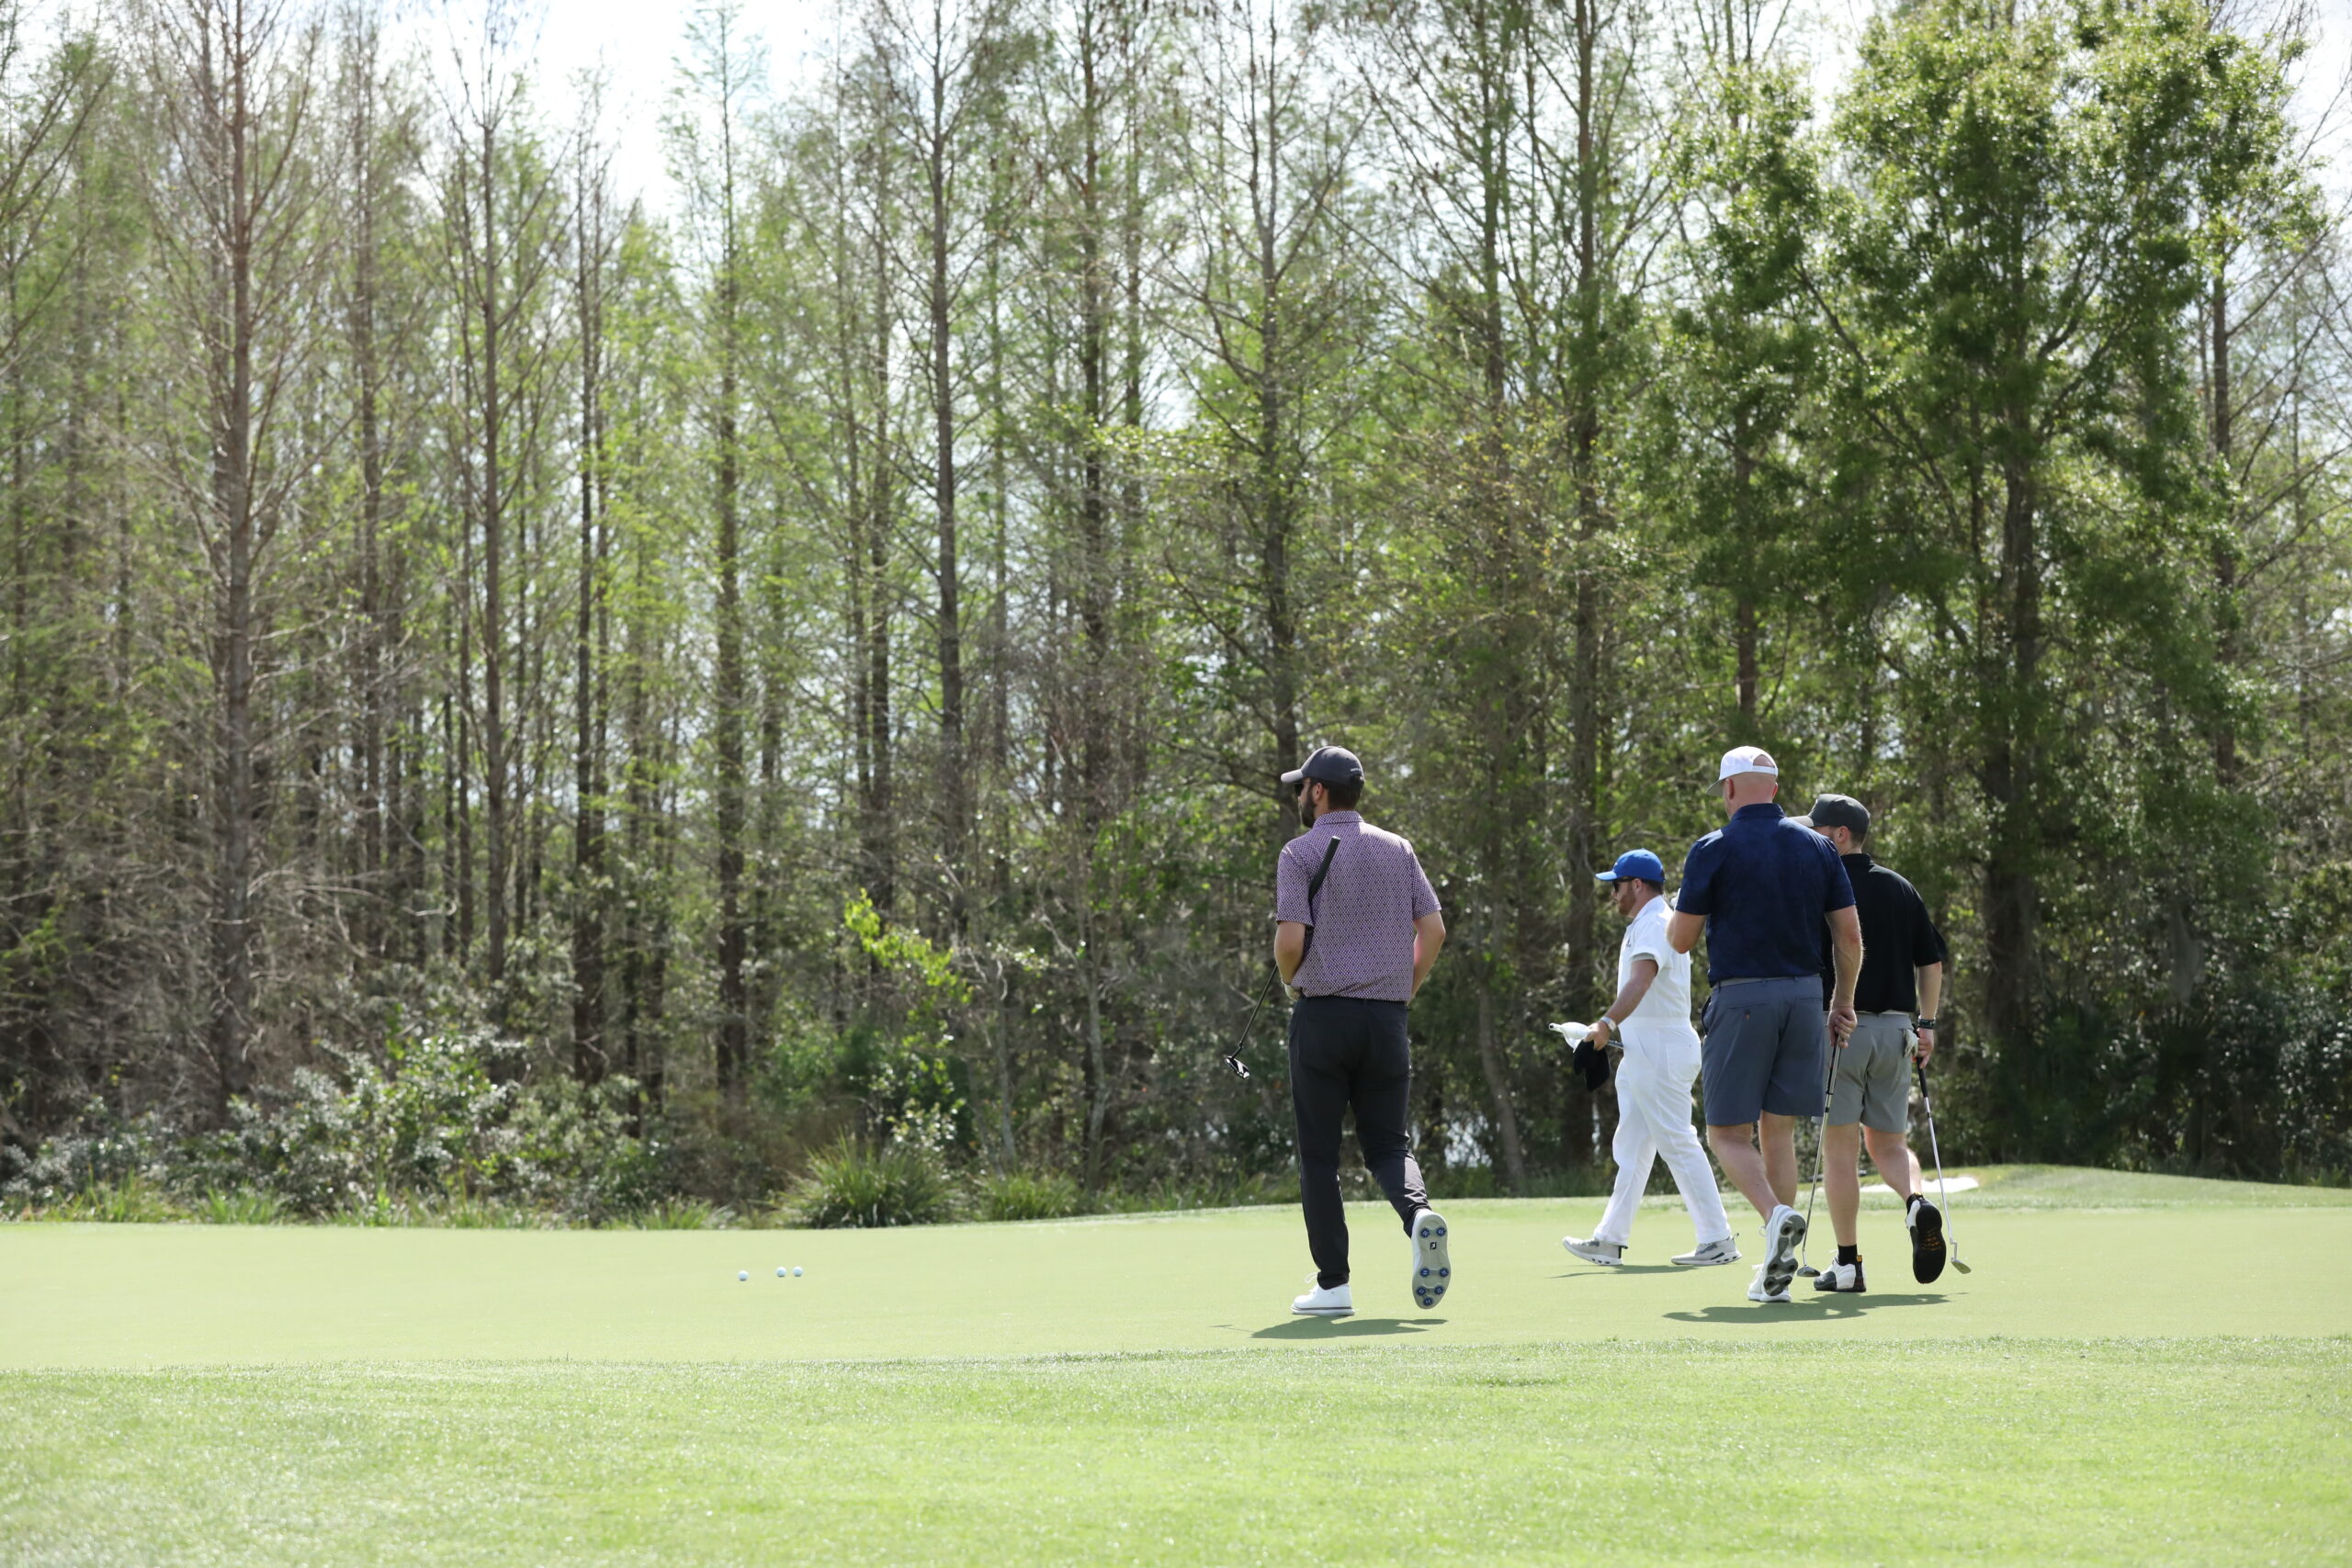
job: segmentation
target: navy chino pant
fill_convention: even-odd
[[[1318,1285],[1326,1289],[1349,1282],[1349,1236],[1340,1189],[1339,1169],[1344,1117],[1352,1109],[1364,1165],[1396,1210],[1408,1236],[1413,1214],[1429,1206],[1420,1169],[1411,1156],[1408,1126],[1411,1073],[1405,1003],[1340,997],[1309,997],[1294,1005],[1288,1031],[1288,1063],[1297,1136],[1302,1205]]]

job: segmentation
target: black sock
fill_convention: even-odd
[[[1860,1260],[1858,1246],[1840,1245],[1838,1249],[1837,1262],[1839,1266],[1859,1264]]]

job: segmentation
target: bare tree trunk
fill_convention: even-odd
[[[167,284],[198,349],[209,460],[204,479],[186,483],[211,571],[212,606],[209,640],[213,681],[209,1041],[220,1113],[252,1087],[265,745],[257,693],[270,546],[287,495],[270,446],[282,439],[270,422],[283,389],[300,376],[319,270],[308,206],[313,190],[300,141],[312,89],[317,31],[293,27],[275,6],[156,6],[147,15],[153,83],[170,156],[161,160],[158,231]]]
[[[876,220],[874,235],[873,319],[869,325],[874,420],[866,499],[865,646],[860,651],[865,666],[868,795],[865,804],[864,839],[869,886],[875,907],[889,919],[896,908],[897,829],[893,762],[891,664],[890,543],[895,519],[890,428],[892,341],[887,215],[889,198],[886,155],[876,152]]]
[[[605,271],[608,259],[605,192],[602,171],[587,172],[583,155],[575,287],[580,343],[578,581],[574,632],[574,852],[571,931],[573,1072],[582,1083],[602,1079],[610,1066],[605,1040],[605,846],[606,813],[603,771],[602,662],[594,656],[606,609],[598,524],[598,487],[607,463],[603,404]]]
[[[745,739],[747,711],[741,560],[741,454],[740,434],[739,342],[740,266],[734,143],[739,70],[731,9],[717,9],[704,44],[707,71],[713,78],[719,159],[716,172],[717,272],[712,289],[711,323],[718,375],[714,413],[717,601],[717,636],[714,705],[716,873],[718,898],[718,1018],[714,1070],[723,1103],[735,1109],[743,1103],[750,1048],[749,927],[744,887],[748,785]]]
[[[501,388],[501,334],[503,322],[499,304],[496,118],[484,113],[477,128],[482,244],[480,294],[481,400],[479,506],[483,572],[482,651],[484,711],[483,732],[487,916],[487,979],[494,988],[504,979],[508,931],[508,766],[504,706],[503,492],[501,449],[505,411]]]
[[[1082,1070],[1087,1108],[1081,1160],[1086,1186],[1091,1191],[1101,1178],[1102,1139],[1112,1089],[1100,1015],[1102,971],[1094,885],[1110,750],[1107,691],[1112,637],[1108,604],[1109,502],[1102,432],[1108,417],[1110,314],[1102,164],[1105,87],[1101,75],[1101,9],[1091,4],[1082,8],[1079,25],[1081,163],[1077,192],[1080,312],[1079,355],[1082,387],[1080,443],[1080,554],[1077,601],[1082,633],[1074,896],[1080,902],[1080,965],[1087,1021]]]
[[[2211,434],[2214,453],[2226,475],[2234,472],[2232,356],[2233,345],[2230,292],[2225,267],[2217,267],[2211,288]],[[2219,594],[2216,658],[2226,671],[2241,663],[2242,609],[2238,603],[2239,551],[2235,517],[2217,534],[2213,553],[2215,585]],[[2236,726],[2225,710],[2216,728],[2212,742],[2217,781],[2226,788],[2236,785],[2240,770]]]
[[[1495,1027],[1493,989],[1483,978],[1476,991],[1476,1031],[1480,1066],[1496,1112],[1496,1129],[1504,1164],[1504,1179],[1511,1193],[1524,1192],[1526,1185],[1526,1164],[1508,1072]]]
[[[928,109],[922,149],[928,203],[926,303],[934,454],[934,512],[937,548],[935,630],[941,688],[939,789],[951,937],[961,938],[967,919],[967,861],[971,827],[971,801],[966,764],[966,683],[958,539],[956,377],[952,359],[955,297],[949,249],[956,133],[951,110],[950,47],[940,7],[935,4],[930,41]]]
[[[2038,498],[2030,471],[2014,470],[2007,474],[2000,560],[1997,667],[1984,671],[1985,693],[1995,705],[1993,732],[1984,754],[1984,784],[1992,818],[1985,870],[1986,1024],[1999,1050],[2024,1054],[2036,1037],[2039,1010],[2038,877],[2041,868],[2039,715],[2041,574],[2038,553]]]

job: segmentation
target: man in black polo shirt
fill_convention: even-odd
[[[1860,1292],[1867,1289],[1857,1239],[1860,1199],[1858,1153],[1863,1144],[1890,1189],[1904,1200],[1916,1280],[1924,1284],[1939,1279],[1947,1256],[1939,1212],[1923,1198],[1917,1162],[1906,1141],[1911,1061],[1931,1055],[1948,950],[1919,894],[1904,876],[1874,862],[1865,849],[1872,820],[1867,807],[1851,796],[1826,794],[1815,800],[1810,815],[1812,828],[1838,850],[1852,887],[1864,943],[1864,959],[1855,991],[1858,1023],[1844,1050],[1838,1054],[1822,1140],[1823,1182],[1838,1246],[1837,1260],[1815,1280],[1818,1292]]]
[[[1747,1293],[1752,1301],[1786,1303],[1807,1221],[1794,1207],[1798,1179],[1795,1121],[1821,1115],[1829,1046],[1852,1028],[1853,988],[1863,953],[1848,876],[1830,844],[1787,818],[1777,804],[1778,763],[1759,747],[1738,747],[1723,756],[1717,783],[1730,821],[1690,847],[1667,941],[1677,953],[1689,953],[1704,927],[1711,991],[1702,1015],[1702,1101],[1708,1138],[1725,1174],[1765,1219],[1766,1258]],[[1836,985],[1826,1018],[1822,1007],[1820,937],[1826,921],[1835,953]]]

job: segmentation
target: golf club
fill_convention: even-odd
[[[1248,1079],[1250,1075],[1239,1054],[1249,1042],[1259,1014],[1272,992],[1275,974],[1270,974],[1254,1004],[1243,1029],[1232,1049],[1223,1054],[1222,1060],[1239,1078]],[[1310,917],[1301,951],[1300,963],[1302,966],[1312,947],[1314,930],[1311,918],[1314,911],[1314,900],[1328,874],[1338,847],[1338,840],[1335,837],[1329,841],[1320,864],[1310,881],[1307,892],[1308,910]]]
[[[1963,1275],[1973,1271],[1959,1254],[1951,1225],[1951,1212],[1937,1137],[1934,1117],[1925,1073],[1924,1063],[1915,1060],[1915,1067],[1930,1138],[1931,1151],[1936,1165],[1944,1233],[1951,1266]]]
[[[1270,973],[1260,991],[1243,1029],[1232,1049],[1223,1054],[1222,1060],[1239,1078],[1248,1079],[1251,1075],[1238,1054],[1249,1042],[1258,1017],[1272,989],[1273,974]]]
[[[1806,1235],[1801,1248],[1801,1261],[1796,1272],[1798,1277],[1817,1278],[1821,1271],[1809,1264],[1809,1250],[1815,1195],[1825,1177],[1825,1158],[1824,1137],[1828,1101],[1834,1080],[1838,1046],[1833,1043],[1830,1046],[1823,1092],[1822,1111],[1815,1119],[1815,1175],[1809,1190],[1805,1212]]]

